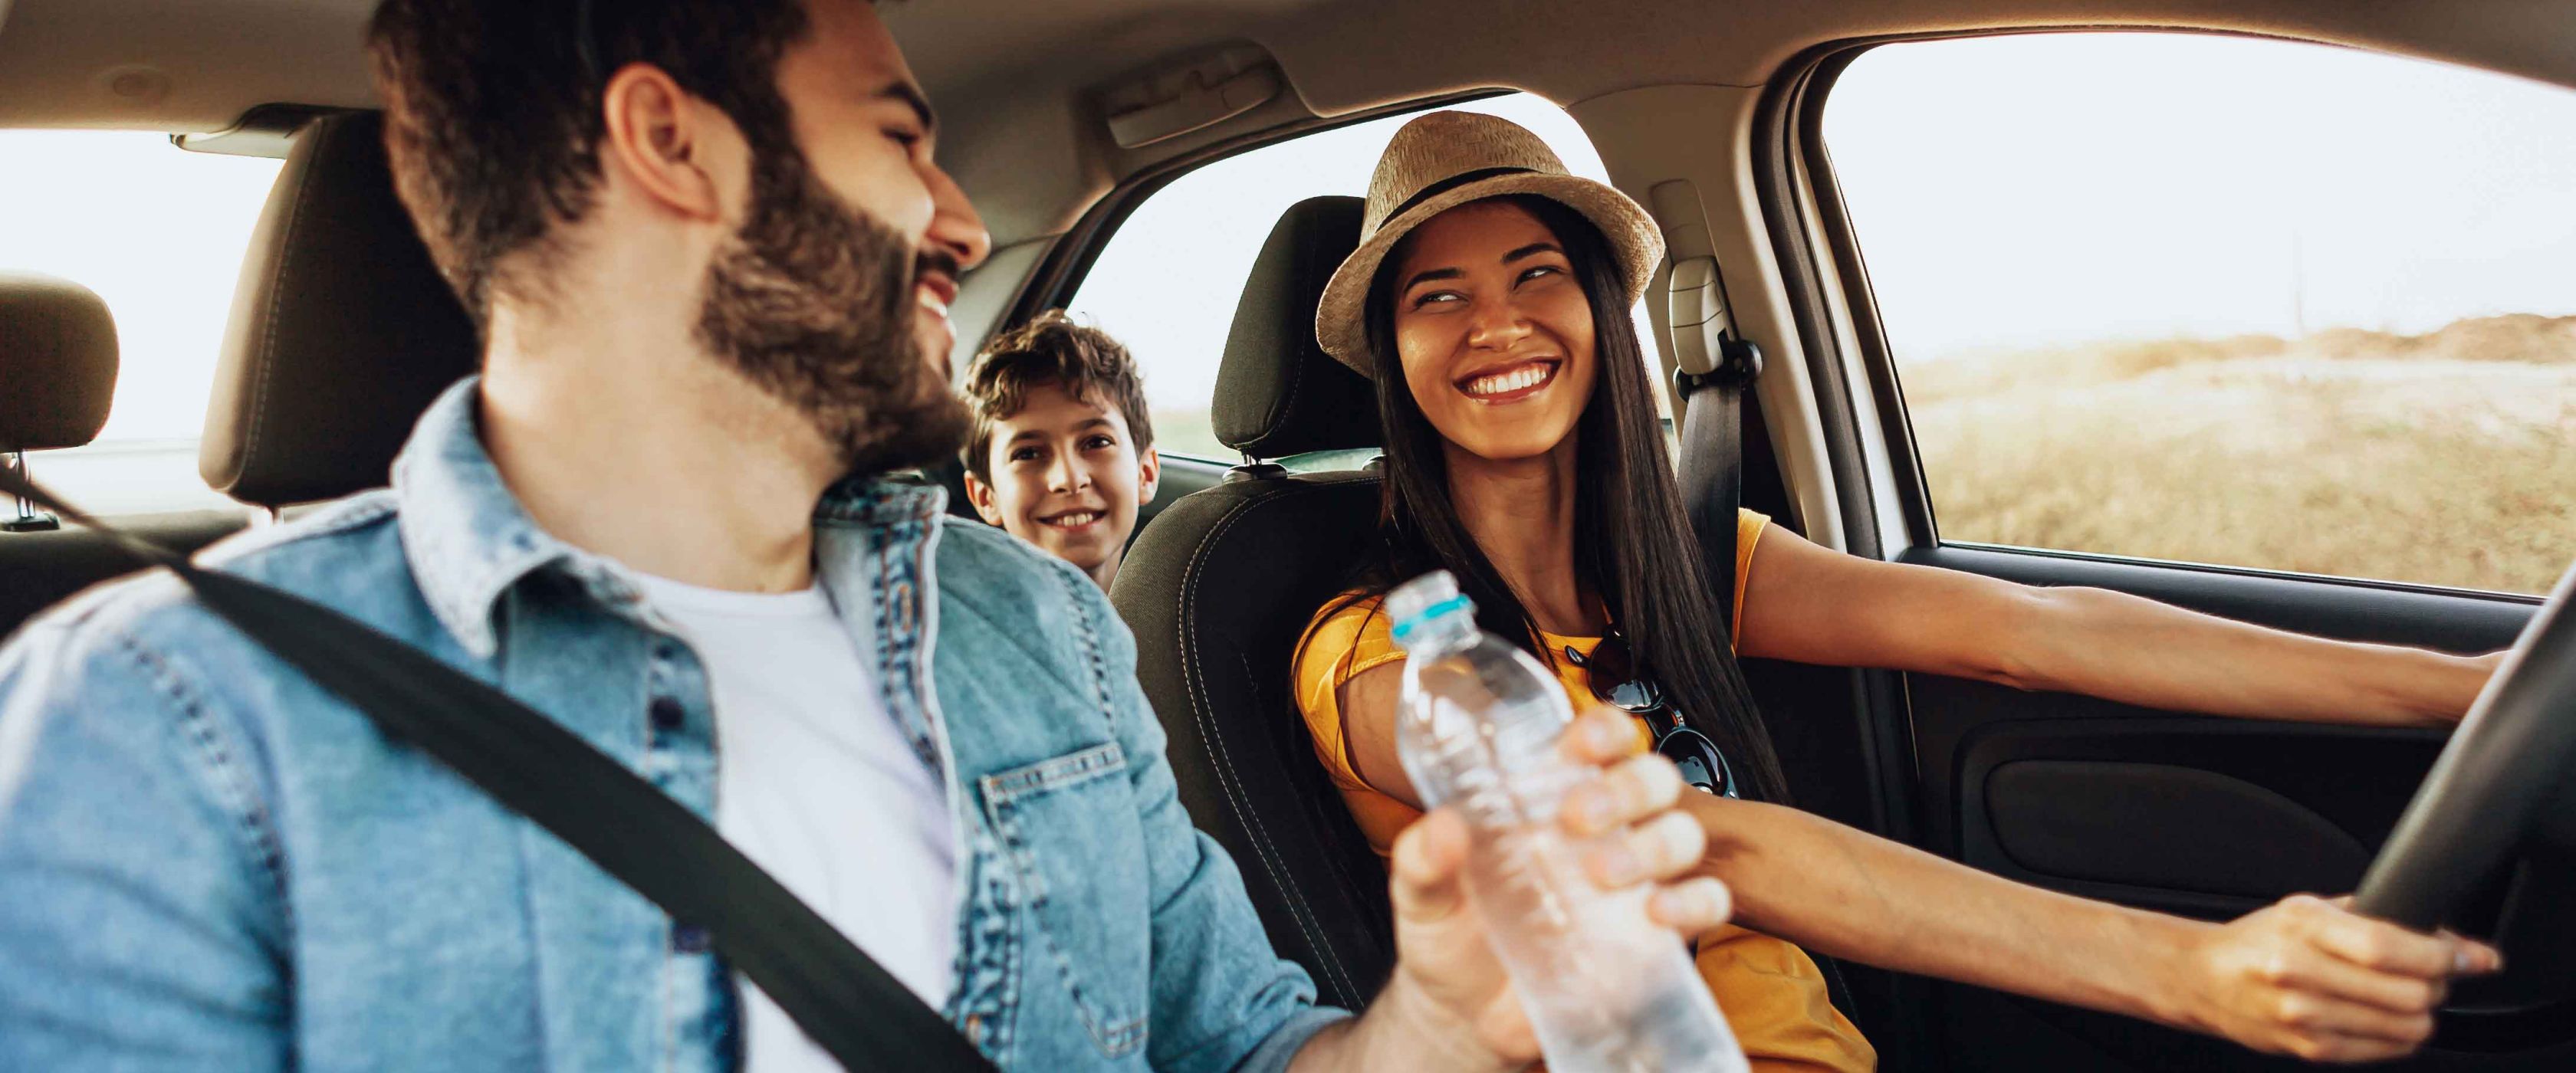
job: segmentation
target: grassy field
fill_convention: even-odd
[[[1209,410],[1205,406],[1182,408],[1156,408],[1151,417],[1158,450],[1232,462],[1241,460],[1241,454],[1225,446],[1216,439]]]
[[[1904,364],[1900,373],[1944,538],[2518,592],[2545,592],[2576,557],[2576,317],[2509,316],[2466,320],[2417,337],[2337,328],[2292,341],[2268,336],[2150,341],[1971,355]],[[1205,409],[1156,410],[1157,445],[1164,450],[1232,460],[1239,456],[1215,442]]]
[[[1904,365],[1900,373],[1944,538],[2521,592],[2545,592],[2576,557],[2576,317],[2508,316],[2461,321],[2419,337],[2340,329],[2291,340],[2262,336],[2174,340],[1963,356]]]

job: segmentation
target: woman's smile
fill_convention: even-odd
[[[1554,384],[1563,360],[1550,357],[1512,361],[1500,366],[1492,366],[1460,378],[1455,382],[1459,390],[1470,398],[1488,405],[1503,405],[1519,402],[1539,394]]]

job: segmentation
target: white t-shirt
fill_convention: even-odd
[[[944,783],[920,760],[883,704],[876,677],[821,587],[778,595],[709,590],[657,578],[640,578],[649,601],[700,655],[712,686],[718,760],[717,827],[724,837],[819,913],[934,1009],[944,1004],[950,989],[956,920],[952,826]],[[840,1068],[765,995],[743,980],[745,1067],[751,1073],[820,1073]]]

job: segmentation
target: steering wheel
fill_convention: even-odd
[[[2576,610],[2576,569],[2571,569],[2547,599],[2452,737],[2362,880],[2353,907],[2362,913],[2423,931],[2453,923],[2505,892],[2497,938],[2507,948],[2507,974],[2493,983],[2465,985],[2437,1043],[2473,1049],[2511,1049],[2544,1042],[2532,1035],[2545,1021],[2563,1036],[2576,1018],[2576,975],[2563,968],[2576,953],[2576,931],[2560,920],[2576,889]]]

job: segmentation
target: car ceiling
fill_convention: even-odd
[[[1569,104],[1639,86],[1673,84],[1760,85],[1799,51],[1825,42],[1892,35],[2032,27],[2123,26],[2220,29],[2319,40],[2427,56],[2576,87],[2576,0],[2458,0],[2437,4],[2303,0],[2192,2],[2049,0],[1491,0],[1480,8],[1451,0],[907,0],[880,8],[943,114],[943,160],[976,199],[1001,244],[1059,233],[1119,177],[1273,127],[1462,90],[1507,86]],[[0,0],[0,126],[220,131],[253,106],[272,102],[361,107],[375,104],[357,42],[372,0]],[[1117,148],[1099,117],[1097,90],[1190,50],[1231,42],[1257,43],[1278,60],[1291,89],[1281,100],[1208,129],[1132,151]]]

